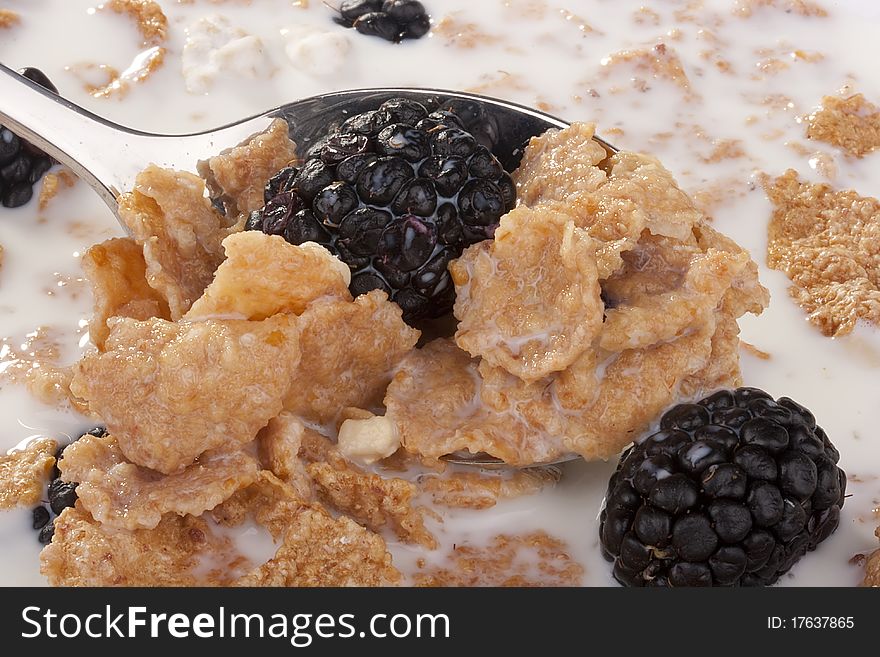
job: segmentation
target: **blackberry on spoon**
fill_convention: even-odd
[[[348,118],[339,128],[309,149],[305,163],[280,170],[266,183],[264,208],[251,214],[245,228],[283,236],[294,245],[313,240],[329,249],[349,266],[352,272],[351,290],[354,295],[381,288],[404,309],[404,319],[410,323],[448,314],[454,300],[454,287],[446,267],[466,246],[492,237],[502,215],[515,205],[515,189],[509,176],[488,147],[480,145],[458,114],[450,109],[430,111],[420,102],[394,97],[376,108]]]

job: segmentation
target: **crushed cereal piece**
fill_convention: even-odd
[[[119,216],[134,238],[144,249],[148,283],[166,298],[173,320],[180,318],[211,282],[213,274],[223,259],[221,243],[227,233],[223,218],[211,205],[205,194],[205,185],[203,180],[192,174],[161,169],[151,165],[138,175],[135,189],[121,196],[119,202]]]
[[[867,101],[862,94],[857,94],[844,98],[828,96],[823,98],[821,108],[807,116],[807,138],[829,143],[842,149],[851,155],[859,158],[880,147],[880,108]]]
[[[461,348],[528,381],[533,381],[568,367],[588,348],[602,327],[602,304],[592,239],[564,215],[519,207],[503,217],[494,239],[471,246],[449,266],[456,288],[455,315],[460,321],[454,340]]]
[[[9,509],[19,505],[29,505],[37,503],[41,499],[47,478],[55,462],[54,454],[58,446],[54,440],[43,438],[30,443],[25,449],[20,449],[8,454],[0,455],[0,510]]]
[[[42,211],[46,209],[51,201],[58,193],[63,188],[68,188],[73,186],[77,182],[78,178],[70,171],[65,168],[57,172],[49,172],[44,177],[38,200],[38,208]]]
[[[343,407],[370,408],[379,404],[392,375],[392,371],[402,357],[415,346],[420,333],[403,322],[400,306],[388,300],[385,292],[374,290],[351,301],[329,297],[315,300],[298,319],[302,357],[289,393],[284,402],[284,408],[309,421],[325,423],[333,420]]]
[[[811,184],[799,181],[796,171],[790,170],[776,179],[764,178],[764,187],[775,207],[768,228],[767,262],[770,267],[783,271],[794,284],[788,289],[792,297],[808,314],[808,319],[827,336],[841,336],[850,333],[860,320],[880,327],[880,200],[861,196],[854,191],[834,191],[828,184]]]
[[[101,350],[110,331],[106,321],[111,317],[126,317],[141,320],[157,317],[170,320],[168,305],[163,297],[147,283],[143,249],[130,238],[113,238],[91,247],[81,256],[83,271],[91,286],[94,298],[94,312],[89,324],[89,335],[94,344]]]
[[[158,3],[152,0],[108,0],[101,6],[107,8],[119,14],[128,14],[137,22],[138,28],[144,40],[143,46],[158,46],[166,40],[168,23],[167,19]]]
[[[675,49],[663,43],[659,43],[650,48],[644,48],[623,50],[602,58],[601,63],[604,68],[603,72],[607,77],[613,70],[629,64],[637,73],[648,74],[655,79],[663,79],[673,83],[685,91],[688,97],[693,95],[691,85],[681,60]]]
[[[321,501],[350,517],[368,529],[377,532],[386,527],[390,528],[401,541],[421,545],[430,549],[437,548],[437,541],[424,524],[427,508],[414,506],[414,502],[419,493],[418,487],[411,482],[395,477],[387,478],[377,474],[369,474],[349,462],[337,448],[324,439],[324,445],[319,446],[313,445],[321,439],[314,437],[307,446],[310,454],[306,455],[306,460],[310,460],[309,456],[317,456],[321,459],[310,462],[306,469],[314,482]]]
[[[174,324],[160,319],[141,321],[123,318],[112,319],[104,353],[89,353],[77,364],[71,391],[89,402],[89,407],[104,420],[110,433],[115,436],[123,453],[130,462],[168,474],[180,472],[206,450],[249,443],[266,423],[281,411],[281,401],[290,386],[291,374],[300,359],[297,331],[289,316],[279,315],[260,322],[240,320],[194,322]]]
[[[561,478],[561,469],[551,466],[536,468],[529,468],[507,471],[464,472],[460,471],[444,473],[439,475],[424,475],[419,478],[419,487],[430,495],[434,504],[457,508],[484,509],[494,507],[499,500],[513,498],[538,492],[547,486],[554,486]]]
[[[258,433],[257,441],[261,465],[281,480],[292,486],[299,498],[306,501],[313,497],[312,482],[305,468],[305,464],[299,455],[305,434],[316,433],[304,425],[298,417],[288,412],[283,412],[273,419]]]
[[[20,18],[19,14],[9,9],[0,8],[0,29],[10,28],[20,23]]]
[[[221,503],[238,490],[251,484],[257,476],[258,469],[256,459],[242,451],[207,452],[196,462],[179,473],[166,476],[126,461],[114,438],[108,434],[102,437],[86,434],[65,450],[59,465],[63,481],[78,483],[77,494],[84,508],[99,522],[110,527],[119,527],[131,530],[141,528],[151,529],[157,526],[166,513],[197,516]]]
[[[865,577],[861,585],[871,587],[880,587],[880,549],[877,549],[868,556],[865,562]],[[880,526],[875,532],[876,537],[880,538]]]
[[[351,296],[348,290],[350,269],[324,248],[312,243],[296,246],[288,243],[280,236],[265,234],[259,231],[245,231],[231,235],[222,242],[227,257],[219,266],[210,285],[185,315],[186,320],[216,317],[261,320],[279,313],[289,313],[300,315],[311,301],[324,296],[350,300]]]
[[[270,472],[264,470],[259,472],[256,481],[248,487],[240,489],[227,500],[213,509],[211,515],[219,524],[227,526],[237,526],[250,517],[269,531],[273,538],[280,540],[300,509],[306,501],[300,497],[299,491],[279,479]]]
[[[64,510],[56,520],[53,541],[40,553],[40,570],[52,586],[173,586],[226,585],[252,566],[236,552],[230,540],[216,536],[203,519],[191,516],[166,515],[155,529],[120,530],[95,522],[80,505]],[[210,571],[202,566],[207,563],[215,566]]]
[[[436,587],[445,586],[580,586],[584,573],[584,568],[570,556],[566,542],[539,531],[521,535],[497,535],[486,545],[456,544],[447,558],[452,567],[433,567],[416,574],[414,578],[416,585]]]
[[[801,16],[808,17],[826,17],[828,14],[826,10],[818,4],[810,0],[735,0],[733,14],[746,18],[751,17],[756,10],[763,7],[767,7],[782,10],[788,13],[794,13]]]
[[[240,213],[246,214],[262,207],[264,203],[263,192],[266,182],[270,177],[296,159],[296,146],[288,137],[288,124],[283,119],[275,119],[265,132],[255,136],[248,142],[220,155],[210,158],[207,167],[201,166],[200,173],[208,180],[208,184],[213,196],[219,197],[230,209],[229,214],[233,216]]]
[[[240,586],[308,587],[321,586],[384,586],[398,583],[401,575],[392,565],[391,558],[381,537],[364,529],[345,516],[334,519],[320,509],[304,508],[292,517],[282,545],[272,559],[235,582]]]

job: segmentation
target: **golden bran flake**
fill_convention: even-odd
[[[827,96],[822,99],[822,107],[808,115],[806,136],[811,139],[826,142],[840,148],[850,155],[859,158],[875,150],[880,148],[880,108],[867,101],[861,93],[844,98]]]
[[[576,586],[581,583],[584,573],[583,567],[569,555],[567,545],[562,541],[540,531],[522,535],[496,535],[485,547],[466,544],[454,545],[447,559],[452,567],[430,567],[422,563],[422,569],[413,578],[416,586],[505,586],[524,587]]]
[[[791,169],[775,180],[766,175],[762,181],[774,208],[768,230],[767,262],[770,267],[784,272],[793,283],[788,292],[808,314],[808,319],[827,336],[839,336],[849,334],[859,321],[880,326],[880,201],[871,197],[864,197],[852,190],[838,191],[826,184],[812,184],[800,181],[796,172]]]
[[[55,462],[54,455],[58,444],[53,440],[45,438],[32,442],[24,449],[20,449],[5,455],[0,455],[0,510],[10,509],[20,505],[33,505],[42,498],[48,476]]]

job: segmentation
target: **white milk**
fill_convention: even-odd
[[[876,435],[880,414],[876,394],[880,361],[880,331],[866,326],[841,339],[823,338],[788,297],[786,276],[763,267],[770,205],[756,183],[755,170],[777,175],[791,166],[809,180],[822,180],[813,153],[825,153],[838,171],[832,184],[868,195],[880,194],[880,152],[855,162],[826,144],[807,142],[799,118],[844,84],[880,103],[880,7],[871,0],[826,1],[831,18],[807,18],[770,8],[757,9],[749,21],[733,15],[734,0],[549,0],[425,0],[436,25],[446,18],[461,26],[459,44],[473,37],[473,48],[461,48],[439,33],[396,46],[335,26],[325,4],[313,0],[305,10],[290,0],[259,0],[258,4],[161,1],[170,21],[166,66],[123,98],[92,99],[69,68],[102,63],[123,71],[140,51],[140,37],[130,18],[94,9],[89,0],[13,0],[3,5],[21,13],[22,25],[0,33],[0,61],[11,67],[36,66],[44,70],[68,98],[106,117],[145,130],[176,132],[204,130],[297,98],[339,89],[394,85],[468,89],[543,108],[566,119],[597,121],[600,133],[618,147],[655,153],[689,192],[723,191],[723,200],[709,209],[716,226],[750,250],[774,299],[763,316],[741,320],[743,339],[772,355],[766,362],[744,352],[742,361],[745,383],[793,398],[811,408],[842,454],[841,464],[851,477],[840,529],[814,553],[805,556],[782,585],[854,585],[863,575],[848,559],[878,545],[873,535],[880,505],[880,454]],[[0,210],[0,241],[6,252],[0,275],[0,336],[17,346],[38,326],[52,326],[64,336],[70,362],[85,344],[79,322],[90,315],[89,291],[74,284],[58,285],[79,275],[79,253],[91,244],[122,232],[111,215],[83,184],[61,193],[43,214],[32,204],[18,210]],[[446,512],[437,533],[444,545],[430,560],[435,561],[455,542],[486,543],[493,535],[540,528],[567,541],[586,571],[585,585],[612,585],[610,569],[598,553],[597,518],[612,463],[574,463],[556,488],[479,512]],[[0,387],[0,449],[9,449],[35,435],[74,435],[90,423],[79,416],[46,408],[18,388]],[[184,47],[198,20],[218,16],[255,39],[232,45],[248,64],[237,68],[228,52],[217,54],[192,88],[207,87],[206,94],[188,93],[181,62]],[[0,584],[40,584],[38,546],[27,509],[0,514]],[[690,96],[678,84],[608,59],[617,52],[661,43],[677,52],[690,82]],[[739,139],[745,156],[712,163],[705,161],[714,145],[699,138],[701,130],[712,139]],[[237,534],[257,561],[268,553],[266,536],[250,528]],[[399,567],[410,570],[421,553],[391,541]],[[782,60],[788,67],[773,75],[765,72],[767,58]],[[805,143],[811,156],[799,154],[788,142]],[[762,102],[775,96],[777,110]],[[715,40],[720,50],[704,56]],[[643,4],[657,13],[637,12]],[[825,57],[808,63],[814,53]]]

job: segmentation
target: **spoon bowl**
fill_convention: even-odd
[[[59,96],[0,64],[0,122],[69,168],[96,191],[113,212],[118,215],[118,199],[121,194],[134,188],[136,176],[149,164],[171,169],[195,172],[201,170],[200,164],[211,157],[243,143],[253,136],[268,129],[273,121],[280,118],[288,123],[290,137],[303,153],[348,117],[376,107],[386,100],[403,97],[442,108],[451,106],[478,117],[492,144],[492,150],[507,171],[513,171],[518,165],[529,139],[550,129],[568,127],[568,122],[539,111],[503,100],[456,91],[410,88],[380,88],[339,91],[295,101],[246,119],[204,132],[185,134],[154,134],[119,125],[95,114]],[[455,454],[444,457],[447,462],[490,468],[509,467],[502,461],[486,454]],[[617,149],[599,137],[593,137],[611,156]],[[556,464],[579,458],[575,455],[566,455],[544,465]]]

